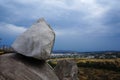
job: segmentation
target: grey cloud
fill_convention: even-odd
[[[89,43],[94,43],[92,42],[96,41],[95,45],[99,47],[100,43],[103,48],[102,43],[104,43],[106,42],[107,45],[107,40],[111,39],[111,41],[108,43],[112,42],[112,37],[113,38],[119,37],[120,33],[120,29],[119,27],[120,25],[119,20],[120,22],[120,17],[119,12],[120,14],[119,0],[109,0],[111,1],[105,0],[70,0],[72,1],[64,0],[20,0],[0,0],[0,12],[1,12],[0,16],[0,20],[1,22],[5,22],[7,24],[11,24],[19,27],[20,26],[29,26],[40,17],[44,17],[47,21],[54,29],[56,31],[57,37],[56,46],[60,45],[61,47],[66,46],[64,45],[62,46],[59,44],[61,41],[65,43],[64,44],[68,45],[69,44],[73,41],[77,42],[73,44],[70,45],[73,45],[75,48],[75,45],[82,48],[82,46],[78,46],[81,44],[87,47],[87,44],[91,45],[93,45]],[[86,40],[89,38],[91,38],[91,40]],[[105,39],[106,41],[103,40]]]

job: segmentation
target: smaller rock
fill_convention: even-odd
[[[62,61],[58,61],[58,63],[55,68],[56,69],[54,69],[56,74],[59,78],[61,80],[79,80],[78,77],[78,68],[75,62],[71,60],[60,60]]]

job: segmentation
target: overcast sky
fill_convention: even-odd
[[[42,17],[49,23],[54,30],[56,34],[56,39],[55,43],[54,50],[64,50],[83,51],[95,51],[114,50],[119,50],[120,52],[120,0],[0,0],[0,38],[2,38],[2,40],[0,44],[12,44],[16,37],[20,35],[22,33],[28,28],[38,19]]]

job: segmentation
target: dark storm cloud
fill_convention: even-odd
[[[120,50],[120,46],[119,42],[120,38],[119,39],[120,31],[120,14],[119,16],[120,11],[120,7],[119,5],[120,1],[118,0],[71,0],[72,1],[64,0],[50,0],[52,1],[46,0],[20,0],[0,0],[0,21],[2,25],[1,30],[0,28],[1,33],[3,30],[6,31],[6,34],[12,33],[7,30],[13,30],[12,35],[13,33],[13,38],[16,33],[15,29],[16,30],[20,30],[20,32],[23,32],[27,28],[36,20],[41,17],[44,17],[47,21],[52,27],[55,30],[56,34],[56,41],[54,49],[68,49],[73,50],[84,51],[89,50],[87,51],[94,50],[112,50],[112,49],[116,50]],[[16,34],[21,34],[19,33],[18,33]]]

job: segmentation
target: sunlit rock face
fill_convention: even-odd
[[[39,59],[45,60],[49,58],[51,51],[53,47],[55,37],[55,33],[54,32],[51,28],[46,22],[44,19],[41,19],[39,20],[31,26],[31,27],[18,37],[12,45],[13,49],[19,53],[29,57],[33,57]]]

